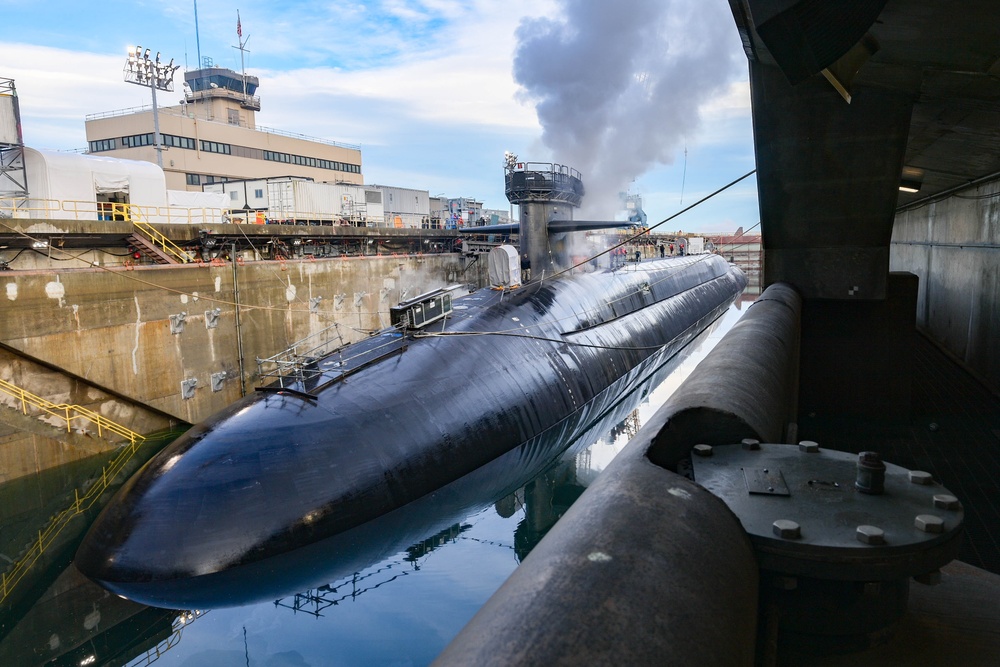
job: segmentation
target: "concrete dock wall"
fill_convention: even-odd
[[[895,217],[890,252],[890,263],[892,271],[907,271],[919,275],[920,283],[917,299],[917,324],[995,390],[1000,392],[1000,179],[958,193],[946,199],[902,212]]]
[[[240,331],[238,336],[233,264],[214,265],[21,271],[0,274],[3,285],[0,342],[185,421],[196,423],[241,397],[242,383],[250,392],[257,381],[255,357],[273,356],[302,338],[335,324],[334,340],[348,342],[389,324],[388,310],[404,293],[409,297],[451,283],[477,283],[480,262],[464,273],[464,258],[452,254],[245,263],[235,267],[235,283],[239,289]],[[243,350],[243,384],[240,375],[240,342]],[[184,382],[191,396],[185,399]]]

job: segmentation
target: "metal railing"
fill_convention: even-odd
[[[81,497],[79,490],[74,490],[74,501],[69,507],[54,515],[46,527],[38,531],[37,537],[23,555],[13,563],[8,571],[0,574],[0,604],[2,604],[35,563],[55,541],[61,532],[72,519],[90,509],[134,455],[142,441],[137,444],[128,442],[108,466],[103,467],[100,475]]]
[[[10,568],[0,575],[0,605],[4,602],[34,564],[55,541],[72,519],[90,509],[130,461],[141,446],[152,439],[134,432],[86,408],[80,406],[54,403],[24,390],[4,380],[0,380],[0,391],[13,396],[20,405],[23,414],[28,415],[28,405],[42,412],[66,421],[67,432],[71,431],[75,420],[84,419],[97,425],[99,435],[108,432],[118,434],[126,439],[120,450],[108,465],[102,467],[100,476],[95,478],[82,496],[79,489],[74,490],[74,501],[70,506],[54,515],[45,528],[40,529],[22,556],[11,564]]]
[[[85,422],[97,426],[97,437],[105,437],[105,433],[113,433],[122,437],[133,446],[137,446],[145,440],[144,436],[134,432],[127,428],[108,419],[93,411],[78,405],[62,404],[57,404],[27,391],[7,381],[0,379],[0,391],[12,396],[20,407],[22,413],[29,416],[29,406],[65,422],[67,432],[72,432],[74,422]]]
[[[182,263],[187,263],[191,261],[191,257],[181,248],[164,235],[142,219],[142,211],[137,207],[133,207],[128,204],[113,204],[113,206],[123,208],[126,219],[131,220],[134,228],[154,244],[159,246],[168,254]]]
[[[167,652],[179,644],[183,630],[192,623],[208,613],[208,611],[196,610],[180,611],[171,626],[171,634],[148,650],[126,663],[127,667],[143,667],[154,663]]]
[[[293,343],[290,347],[268,358],[256,358],[258,375],[262,382],[267,378],[276,379],[282,388],[286,380],[291,380],[297,382],[307,379],[305,368],[311,361],[330,353],[337,347],[341,347],[345,344],[339,329],[339,324],[334,324]],[[335,342],[331,337],[331,330],[336,333],[336,346],[331,350],[331,344]],[[319,374],[319,370],[309,375],[309,377]]]
[[[128,207],[129,211],[138,212],[144,220],[164,224],[221,224],[228,220],[226,211],[221,208],[206,207],[148,206],[107,202],[29,198],[25,203],[19,204],[12,199],[0,196],[0,218],[65,220],[122,221],[127,219],[125,211],[119,210],[115,213],[114,207]]]
[[[20,204],[12,199],[0,196],[0,218],[94,221],[128,221],[137,216],[130,214],[127,218],[125,212],[114,207],[125,207],[133,213],[138,212],[145,221],[160,224],[253,224],[257,216],[246,217],[239,212],[209,207],[152,206],[76,200],[62,200],[29,198],[25,203]],[[362,218],[352,214],[346,216],[336,212],[325,213],[289,211],[271,214],[265,210],[267,224],[315,225],[331,225],[382,228],[430,228],[429,223],[405,224],[412,218],[400,216],[402,225],[395,220],[398,214],[389,213],[382,216],[367,215]]]
[[[292,132],[261,126],[254,126],[256,130],[263,132],[327,145],[352,150],[361,150],[360,145],[319,138]],[[196,117],[200,120],[217,123],[224,125],[232,125],[227,120],[216,119],[207,112],[197,112],[188,102],[188,109],[173,107],[160,107],[157,111],[162,115],[186,117],[191,118]],[[85,117],[85,121],[89,121],[127,116],[142,113],[152,112],[152,105],[141,106],[88,114]],[[246,98],[241,94],[234,94],[233,99],[241,100]],[[254,96],[249,99],[259,106],[259,97]],[[248,128],[245,122],[240,125]]]

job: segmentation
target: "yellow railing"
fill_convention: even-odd
[[[128,204],[113,204],[114,207],[121,207],[125,220],[130,220],[134,228],[154,243],[162,247],[164,251],[182,263],[187,263],[191,261],[190,256],[181,248],[142,219],[142,213],[140,209]]]
[[[68,523],[75,517],[91,508],[133,457],[141,445],[150,440],[83,407],[63,404],[55,404],[0,379],[0,390],[14,397],[20,404],[23,413],[27,415],[30,406],[66,421],[68,431],[72,430],[72,422],[77,419],[85,419],[98,426],[98,434],[112,432],[124,437],[126,441],[111,462],[102,468],[100,477],[96,478],[82,496],[79,490],[74,490],[74,501],[69,507],[54,515],[46,527],[40,530],[22,557],[13,563],[7,572],[0,574],[0,605],[4,602],[18,582],[22,579],[31,567],[52,544]],[[168,432],[164,437],[171,437]]]
[[[67,432],[72,432],[74,422],[89,422],[96,427],[98,437],[104,437],[106,431],[123,437],[134,446],[141,445],[145,438],[125,427],[112,421],[93,411],[78,405],[57,404],[40,397],[4,380],[0,379],[0,391],[14,397],[19,404],[23,414],[28,415],[29,406],[42,412],[53,416],[65,422]]]
[[[78,200],[63,200],[30,198],[26,200],[15,200],[11,198],[0,197],[0,218],[93,221],[120,221],[126,219],[121,212],[116,216],[111,212],[115,203]],[[222,224],[228,221],[227,212],[220,208],[171,206],[147,206],[131,204],[129,206],[133,211],[138,210],[145,220],[168,224]]]
[[[137,444],[133,442],[126,443],[123,448],[108,466],[103,467],[100,475],[81,497],[79,490],[74,490],[74,502],[67,508],[53,516],[48,525],[40,531],[23,556],[13,563],[8,571],[0,575],[0,604],[2,604],[32,566],[53,543],[64,528],[74,517],[89,510],[107,489],[118,474],[132,458],[145,438]]]

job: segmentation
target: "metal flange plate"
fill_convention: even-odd
[[[955,559],[964,513],[960,504],[942,486],[923,475],[900,467],[886,463],[884,494],[868,495],[855,488],[858,456],[843,452],[778,444],[761,444],[758,450],[735,445],[717,446],[692,457],[695,480],[725,502],[741,521],[755,547],[762,569],[791,575],[857,581],[891,580],[927,573]],[[780,492],[774,480],[784,481],[788,495]]]

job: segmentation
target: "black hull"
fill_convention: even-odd
[[[238,594],[219,602],[219,587],[200,587],[197,582],[239,579],[239,571],[266,573],[277,557],[361,527],[426,496],[508,454],[533,460],[552,460],[551,442],[566,446],[714,320],[744,288],[746,278],[715,255],[649,262],[628,271],[594,273],[527,287],[507,295],[485,290],[458,299],[444,337],[403,338],[389,330],[319,364],[329,372],[296,389],[307,392],[338,376],[352,361],[375,357],[365,350],[400,350],[318,391],[314,400],[302,395],[265,393],[247,397],[194,429],[162,452],[126,484],[91,529],[76,557],[80,570],[117,594],[158,606],[241,604],[249,598]]]

